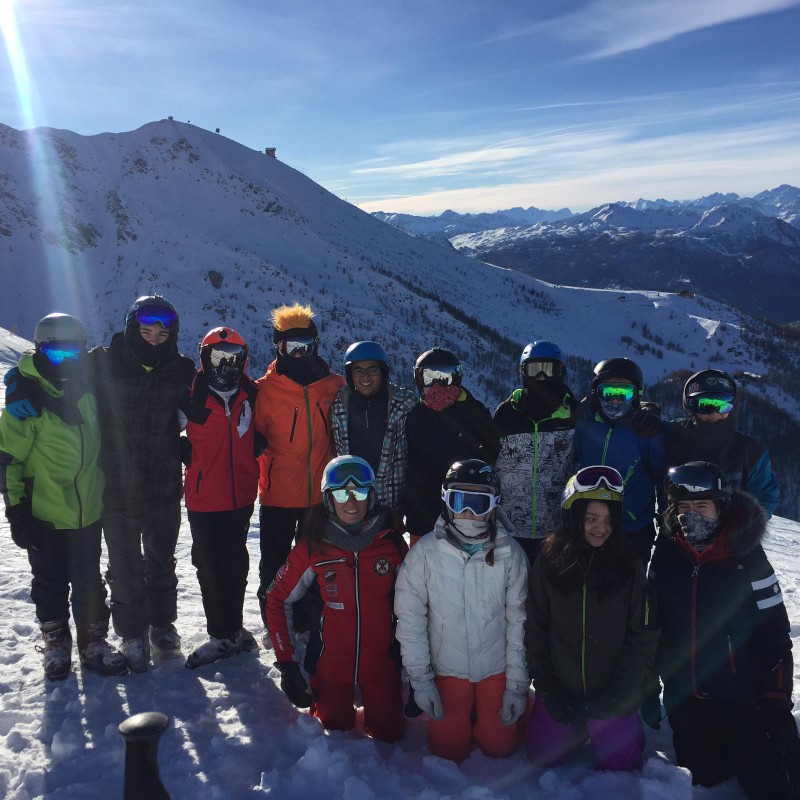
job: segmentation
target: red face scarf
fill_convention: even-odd
[[[458,398],[461,392],[461,387],[454,385],[445,386],[437,385],[426,388],[423,401],[426,406],[434,411],[441,411],[453,405]]]

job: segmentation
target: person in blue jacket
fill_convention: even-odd
[[[624,482],[622,529],[630,545],[646,566],[656,533],[655,524],[657,492],[661,494],[666,471],[666,454],[664,434],[660,428],[651,437],[637,424],[644,385],[642,371],[633,360],[619,357],[604,360],[596,365],[590,392],[583,402],[573,441],[576,469],[595,464],[611,465],[622,475]]]
[[[779,502],[779,491],[768,452],[752,438],[737,430],[738,417],[737,388],[735,381],[728,373],[715,369],[704,369],[689,377],[683,389],[683,404],[687,417],[666,423],[667,462],[669,466],[676,466],[691,461],[708,461],[716,464],[723,470],[734,487],[741,488],[755,497],[770,517]]]

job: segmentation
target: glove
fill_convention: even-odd
[[[437,688],[432,678],[428,682],[421,687],[417,685],[414,690],[415,694],[414,699],[419,708],[432,719],[437,720],[441,720],[443,716],[443,705]]]
[[[649,727],[654,730],[659,730],[661,726],[662,715],[662,711],[659,694],[659,690],[648,693],[644,696],[641,709],[641,715],[644,722]]]
[[[6,372],[4,376],[4,381],[6,388],[5,408],[11,416],[18,420],[23,420],[29,417],[40,417],[40,411],[34,402],[35,392],[36,387],[33,381],[20,375],[18,368],[14,367]]]
[[[256,431],[254,435],[253,448],[253,454],[255,458],[259,458],[265,450],[267,446],[267,439],[263,435]]]
[[[507,689],[503,693],[502,706],[499,712],[500,721],[507,726],[514,724],[518,720],[525,710],[528,696],[526,692],[517,692]]]
[[[650,439],[658,433],[661,427],[661,410],[657,403],[645,401],[640,404],[639,408],[632,416],[632,422],[635,434],[642,438]]]
[[[301,672],[299,664],[293,661],[287,661],[285,662],[278,662],[274,665],[280,671],[281,675],[280,683],[281,689],[291,702],[298,708],[309,708],[311,704],[311,698],[308,692],[308,685]]]
[[[415,697],[415,692],[413,686],[409,686],[407,702],[404,707],[404,715],[410,718],[415,718],[421,715],[423,712],[416,702]]]
[[[784,754],[789,752],[800,744],[800,740],[798,736],[797,725],[791,710],[791,704],[787,701],[776,700],[778,701],[764,701],[757,707],[757,718],[762,729],[772,745],[778,753]]]
[[[6,516],[9,522],[13,542],[22,549],[26,550],[30,549],[37,550],[42,546],[42,535],[32,515],[30,505],[27,501],[16,505],[7,507]]]
[[[585,710],[582,704],[563,691],[554,691],[539,695],[540,699],[544,702],[546,710],[553,720],[561,724],[570,725],[585,717]]]
[[[179,441],[180,443],[180,458],[182,463],[187,467],[191,465],[193,449],[191,442],[187,436],[181,436]]]

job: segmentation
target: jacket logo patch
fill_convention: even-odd
[[[388,575],[391,571],[392,567],[390,559],[386,556],[379,556],[375,561],[373,567],[374,571],[379,575],[383,576]]]
[[[344,604],[339,602],[331,602],[326,602],[326,606],[332,609],[337,610],[344,610]]]
[[[336,571],[333,569],[326,569],[323,575],[325,581],[329,583],[336,580]]]
[[[336,596],[338,593],[338,585],[334,583],[335,584],[329,584],[325,586],[325,593],[330,596]]]

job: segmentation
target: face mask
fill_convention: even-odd
[[[470,544],[474,544],[476,540],[488,537],[489,527],[488,520],[483,520],[453,519],[449,522],[458,538]]]
[[[606,419],[614,421],[622,419],[627,416],[631,409],[632,403],[614,403],[601,400],[600,403],[600,407],[603,415]]]
[[[452,385],[447,386],[433,385],[425,390],[424,401],[425,406],[434,411],[441,411],[453,405],[456,401],[461,391],[460,386]]]
[[[718,527],[719,519],[711,519],[700,514],[695,511],[691,511],[678,515],[677,520],[681,528],[686,539],[695,550],[700,551],[708,545],[716,532]]]

